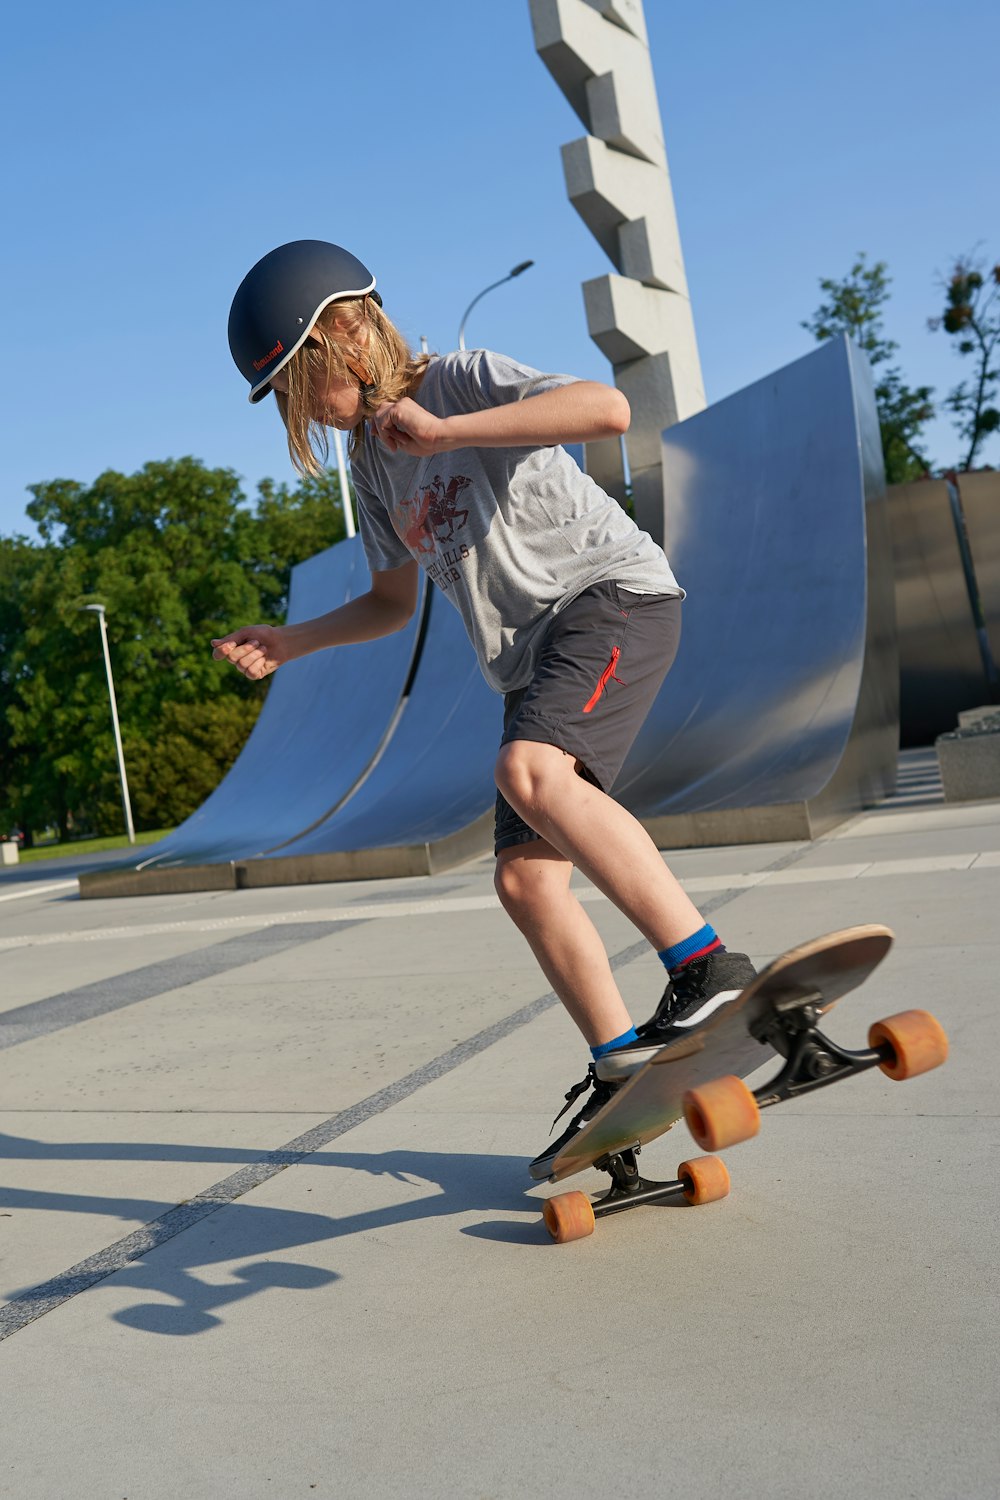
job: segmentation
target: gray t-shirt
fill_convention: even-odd
[[[594,584],[612,579],[633,590],[683,596],[661,548],[559,447],[464,448],[426,458],[387,450],[370,431],[351,459],[361,536],[371,570],[392,570],[414,558],[460,611],[486,680],[501,693],[524,687],[532,679],[540,643],[553,615]],[[511,403],[573,382],[573,376],[543,374],[490,351],[476,350],[432,358],[414,400],[440,418]]]

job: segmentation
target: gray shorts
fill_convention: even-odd
[[[503,744],[521,739],[556,746],[579,759],[585,779],[609,792],[675,657],[680,639],[681,599],[672,595],[636,594],[610,580],[587,589],[555,617],[543,642],[534,676],[526,688],[505,695]],[[495,824],[495,852],[539,838],[498,791]]]

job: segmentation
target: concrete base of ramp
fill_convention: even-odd
[[[734,809],[712,810],[669,816],[656,816],[640,820],[659,849],[715,847],[730,843],[753,844],[815,839],[844,819],[841,813],[826,813],[805,801]]]
[[[494,815],[492,811],[455,834],[431,843],[231,862],[226,865],[206,865],[135,871],[132,867],[84,874],[80,878],[80,894],[83,899],[173,895],[190,893],[436,875],[483,856],[493,847]]]

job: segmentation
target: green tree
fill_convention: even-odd
[[[0,540],[0,678],[4,703],[0,721],[0,821],[36,831],[54,823],[65,837],[71,826],[100,833],[120,831],[122,823],[103,657],[93,616],[80,611],[86,601],[104,602],[129,777],[139,828],[163,826],[195,808],[236,757],[259,711],[268,684],[252,684],[212,660],[209,641],[239,624],[285,616],[291,567],[344,535],[336,477],[331,475],[293,489],[264,483],[255,509],[248,508],[235,473],[186,458],[149,464],[130,477],[109,470],[88,486],[64,479],[34,486],[28,512],[38,527],[40,544],[17,538]],[[186,766],[190,787],[186,800],[180,784]]]
[[[899,345],[885,337],[882,310],[889,297],[890,280],[885,262],[868,263],[863,251],[857,258],[848,276],[841,281],[822,279],[819,284],[827,299],[802,326],[820,342],[846,333],[866,354],[872,365],[887,481],[891,483],[905,482],[929,474],[930,466],[919,444],[921,431],[934,414],[930,387],[909,388],[898,367],[889,364]]]
[[[944,285],[946,304],[943,315],[927,320],[932,332],[942,328],[957,341],[957,352],[963,356],[974,356],[975,368],[971,383],[962,382],[949,393],[945,404],[956,416],[955,426],[968,448],[959,468],[970,470],[985,439],[1000,428],[1000,411],[996,406],[1000,376],[1000,364],[994,364],[1000,345],[1000,263],[987,270],[984,263],[968,255],[956,260],[949,278]]]
[[[244,744],[262,707],[262,699],[242,699],[228,693],[201,703],[165,702],[152,741],[130,729],[122,736],[134,819],[140,828],[176,826],[194,812],[214,790]],[[120,783],[116,763],[105,767],[94,788],[94,821],[101,827],[120,828],[122,820]]]
[[[21,668],[21,647],[27,626],[30,607],[26,597],[34,571],[42,552],[22,536],[10,538],[0,538],[0,835],[16,827],[23,829],[30,845],[33,824],[29,812],[31,766],[24,757],[17,759],[10,754],[11,727],[8,716]]]

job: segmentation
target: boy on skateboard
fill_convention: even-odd
[[[608,794],[678,650],[682,592],[661,549],[582,471],[560,445],[620,436],[630,424],[628,402],[616,388],[563,375],[545,375],[488,350],[415,357],[382,309],[374,277],[356,257],[336,245],[310,240],[283,245],[256,263],[238,288],[229,318],[230,347],[255,403],[272,392],[284,423],[292,462],[301,473],[320,473],[328,425],[348,432],[360,533],[373,580],[368,593],[310,621],[285,626],[247,625],[213,642],[213,653],[254,681],[311,651],[374,639],[405,627],[417,604],[419,567],[459,610],[488,683],[505,697],[504,729],[496,765],[496,890],[592,1051],[587,1076],[567,1093],[565,1109],[587,1095],[563,1132],[530,1163],[531,1176],[544,1180],[557,1153],[656,1049],[704,1020],[755,977],[747,955],[728,952],[684,892],[639,822]],[[614,980],[604,944],[569,884],[576,866],[647,938],[669,973],[666,989],[650,1021],[635,1028]]]

